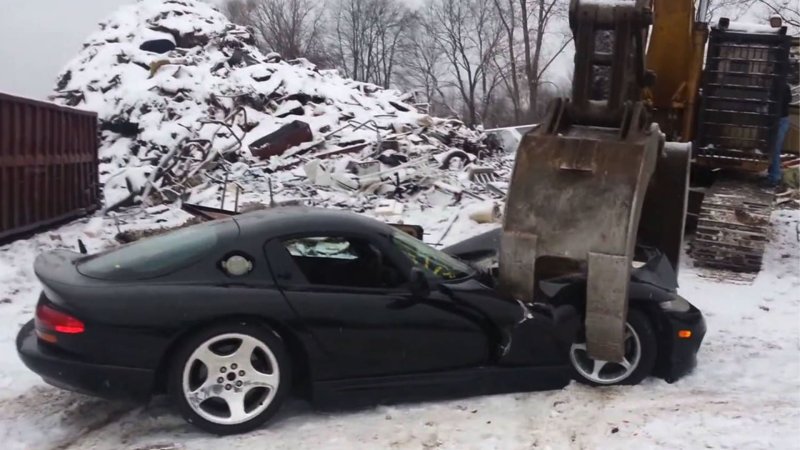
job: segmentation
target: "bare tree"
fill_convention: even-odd
[[[543,80],[544,73],[569,44],[572,38],[561,34],[560,43],[556,40],[558,46],[550,53],[545,46],[545,36],[551,37],[557,35],[550,32],[550,26],[555,22],[558,15],[564,13],[568,4],[565,0],[518,0],[523,31],[524,61],[528,92],[528,119],[532,121],[537,119],[539,102],[539,93]],[[548,45],[552,45],[552,41],[548,41]]]
[[[699,18],[704,22],[708,23],[713,19],[722,16],[728,16],[735,19],[741,16],[747,9],[747,0],[706,0],[705,3],[706,7],[705,11],[699,11]],[[698,0],[696,0],[696,7],[700,7],[702,3]]]
[[[490,0],[433,0],[427,13],[428,29],[432,31],[437,44],[442,50],[451,80],[448,84],[456,89],[463,103],[465,122],[469,125],[475,125],[481,122],[500,81],[494,62],[499,51],[502,38],[502,28],[499,22],[497,13]]]
[[[756,4],[760,5],[766,9],[767,14],[780,17],[785,24],[792,28],[793,34],[798,34],[800,31],[800,5],[797,0],[756,0]]]
[[[369,82],[386,87],[390,87],[396,68],[397,58],[401,47],[405,44],[406,34],[413,16],[401,0],[339,0],[333,12],[333,46],[335,50],[338,65],[345,75],[361,81]]]
[[[412,91],[423,96],[425,102],[429,104],[429,113],[436,115],[447,115],[453,112],[442,89],[443,87],[442,81],[447,79],[447,75],[444,65],[444,57],[442,49],[438,44],[428,22],[415,15],[410,25],[408,33],[414,39],[409,39],[400,56],[397,79],[403,89]]]
[[[242,25],[252,25],[250,6],[246,0],[227,0],[222,6],[221,11],[233,22]]]
[[[253,27],[264,50],[279,52],[283,57],[290,59],[305,57],[317,63],[325,61],[324,39],[324,0],[229,0],[224,6],[224,11],[232,21]]]
[[[493,0],[496,9],[506,37],[507,58],[497,60],[496,63],[508,96],[513,109],[513,120],[515,124],[519,124],[522,118],[522,93],[520,89],[518,65],[518,56],[517,52],[518,42],[517,35],[518,31],[518,10],[516,0]]]

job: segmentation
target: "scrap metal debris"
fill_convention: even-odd
[[[505,195],[490,184],[508,175],[512,162],[499,141],[456,120],[430,117],[414,96],[341,77],[335,70],[320,70],[303,58],[287,61],[275,54],[261,54],[249,29],[229,22],[221,13],[199,0],[166,1],[144,0],[121,9],[101,25],[59,77],[52,100],[96,112],[103,131],[100,137],[100,176],[107,211],[123,207],[180,201],[219,208],[233,186],[250,201],[263,201],[271,188],[278,200],[344,206],[357,210],[379,207],[392,213],[402,207],[387,207],[382,200],[407,201],[413,197],[422,207],[436,207],[442,194],[446,205],[457,204],[464,198],[485,200]]]

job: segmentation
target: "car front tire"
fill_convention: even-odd
[[[631,309],[628,314],[625,336],[625,358],[621,363],[596,360],[590,358],[586,350],[585,333],[581,332],[576,342],[571,345],[569,358],[573,373],[573,377],[578,381],[593,386],[630,385],[638,384],[651,373],[656,363],[657,351],[657,340],[655,332],[651,323],[647,316],[639,310]]]
[[[290,389],[291,379],[290,361],[281,338],[272,330],[257,324],[245,322],[234,322],[206,328],[192,335],[180,346],[173,359],[169,375],[169,392],[179,411],[186,421],[208,432],[219,435],[243,433],[259,427],[276,413]]]

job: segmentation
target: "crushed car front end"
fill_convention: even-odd
[[[658,358],[654,370],[654,375],[664,379],[671,383],[689,373],[697,365],[697,354],[704,338],[707,329],[705,320],[700,310],[679,295],[674,294],[674,299],[656,303],[659,310],[651,315],[654,320],[659,338]]]
[[[656,332],[658,345],[656,362],[652,375],[662,378],[671,383],[688,374],[697,365],[697,355],[706,332],[706,323],[701,311],[677,293],[677,276],[666,257],[660,251],[647,247],[637,247],[637,261],[631,272],[631,280],[629,286],[629,305],[645,312],[652,323]],[[500,241],[500,230],[496,229],[466,240],[444,249],[448,253],[472,264],[477,268],[486,272],[487,277],[493,277],[497,268],[497,251]],[[537,290],[545,300],[555,306],[570,304],[581,312],[585,304],[586,282],[585,274],[576,273],[566,276],[539,281]]]

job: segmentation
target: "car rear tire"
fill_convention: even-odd
[[[652,324],[645,314],[632,308],[628,314],[626,326],[625,357],[622,363],[610,362],[591,359],[586,351],[585,333],[581,331],[579,338],[570,348],[569,358],[573,372],[573,376],[577,381],[594,386],[627,385],[634,385],[639,383],[651,373],[655,365],[657,354],[657,339]]]
[[[192,335],[181,344],[172,361],[169,376],[169,392],[179,411],[186,421],[210,433],[221,435],[243,433],[259,427],[276,413],[290,389],[291,379],[290,361],[281,338],[269,328],[243,321],[218,325],[204,329]]]

